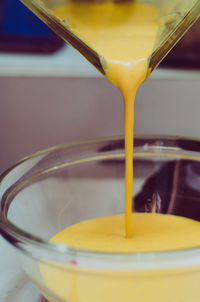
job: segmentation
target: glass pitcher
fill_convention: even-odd
[[[200,14],[200,0],[139,0],[135,2],[143,4],[150,4],[155,6],[159,11],[161,18],[161,28],[152,52],[149,58],[148,69],[148,75],[152,72],[173,47],[196,20]],[[85,1],[90,2],[94,2],[98,0],[20,0],[62,38],[76,49],[92,64],[103,74],[105,74],[100,58],[97,52],[86,44],[77,36],[71,31],[67,23],[67,20],[59,20],[52,12],[53,9],[59,6],[65,5],[67,3],[75,1],[83,2]],[[100,0],[97,2],[103,2],[107,1],[114,2],[117,4],[123,1],[135,1],[133,0]]]

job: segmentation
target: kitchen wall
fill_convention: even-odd
[[[40,67],[41,72],[35,73],[36,64],[32,66],[25,64],[18,65],[5,69],[7,73],[1,73],[0,80],[0,135],[1,139],[0,158],[0,172],[4,170],[21,158],[39,150],[53,145],[75,140],[105,136],[123,134],[123,102],[118,90],[91,68],[79,57],[79,65],[73,66],[72,61],[67,65],[50,73],[54,61],[49,59],[51,63]],[[158,70],[154,72],[152,76],[140,89],[136,98],[135,111],[135,134],[156,134],[200,137],[200,109],[199,84],[200,76],[199,72]]]

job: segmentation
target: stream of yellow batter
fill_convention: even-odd
[[[127,238],[132,237],[132,197],[133,175],[133,136],[134,114],[134,101],[137,89],[142,82],[146,79],[148,70],[148,59],[152,51],[159,29],[160,24],[158,23],[159,13],[155,7],[148,5],[143,5],[130,1],[125,1],[117,4],[109,2],[101,3],[91,3],[81,2],[72,2],[64,6],[58,7],[53,10],[53,14],[58,18],[62,20],[66,20],[67,24],[71,31],[99,54],[106,76],[113,84],[119,88],[123,96],[124,102],[124,123],[125,145],[125,233]]]

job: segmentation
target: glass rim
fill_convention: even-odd
[[[151,262],[155,260],[158,264],[166,259],[174,262],[176,258],[176,264],[178,265],[177,260],[181,261],[182,257],[190,259],[193,257],[193,262],[197,259],[200,266],[200,245],[195,247],[190,248],[160,251],[140,252],[130,253],[120,253],[100,252],[89,250],[85,250],[68,247],[67,245],[49,242],[49,241],[35,236],[30,233],[24,231],[16,226],[7,219],[1,204],[0,205],[0,234],[8,241],[17,248],[35,258],[37,258],[38,252],[49,252],[50,259],[54,259],[54,262],[58,261],[62,261],[66,262],[66,256],[69,256],[69,260],[67,263],[73,264],[73,258],[87,259],[88,262],[92,262],[97,259],[106,263],[114,261],[117,269],[119,269],[118,260],[126,260],[129,269],[131,261],[139,262],[136,267],[144,268],[141,262]],[[108,137],[84,140],[61,144],[42,150],[24,158],[2,173],[0,177],[0,186],[8,174],[23,163],[40,155],[50,152],[69,147],[82,145],[90,143],[115,141],[120,140],[124,140],[124,136],[111,136],[113,137]],[[141,135],[135,136],[135,140],[146,140],[150,139],[161,140],[168,140],[172,141],[181,140],[193,142],[195,141],[200,143],[200,138],[180,136],[152,135]],[[200,148],[199,150],[199,155],[189,155],[190,159],[200,160]],[[171,152],[171,157],[175,157],[177,151],[181,152],[181,148],[176,148],[172,154]],[[154,151],[154,155],[166,157],[158,151]],[[26,244],[31,247],[27,250],[25,247]],[[179,153],[177,157],[182,159],[181,154]],[[45,263],[47,261],[46,256],[44,260]],[[19,242],[19,246],[14,243]],[[161,150],[162,146],[157,147]],[[155,269],[155,266],[151,267]],[[197,255],[199,259],[196,258]],[[145,151],[143,151],[144,155]]]

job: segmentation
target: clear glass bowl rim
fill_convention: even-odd
[[[33,236],[30,234],[25,232],[17,227],[8,220],[3,213],[2,205],[0,203],[0,234],[12,245],[13,245],[22,252],[35,259],[41,259],[45,262],[52,261],[66,264],[66,260],[68,259],[67,263],[72,264],[72,259],[77,258],[91,262],[91,267],[95,266],[94,261],[98,260],[98,266],[104,262],[105,267],[116,265],[115,269],[131,268],[142,269],[147,268],[152,269],[159,267],[161,263],[166,262],[168,267],[174,264],[175,262],[177,266],[187,265],[200,265],[200,245],[196,247],[192,248],[168,251],[127,253],[107,253],[74,249],[62,244],[51,243],[38,237]],[[24,162],[40,155],[68,147],[81,145],[89,143],[104,142],[111,142],[124,139],[123,136],[116,136],[112,137],[109,137],[77,141],[54,146],[35,153],[26,157],[5,171],[0,177],[0,187],[2,182],[11,171]],[[168,140],[172,142],[180,141],[182,140],[190,142],[198,142],[200,147],[200,139],[195,137],[156,135],[141,135],[135,137],[135,140],[145,140],[153,139],[159,141]],[[200,162],[200,150],[193,153],[196,161],[198,157]],[[159,148],[155,155],[159,153],[163,146],[158,146]],[[177,147],[173,151],[181,152],[181,149]],[[171,157],[175,157],[176,152],[173,152]],[[40,256],[45,254],[44,259]],[[46,257],[46,253],[48,253],[48,260]],[[192,153],[189,158],[193,158]],[[121,265],[124,261],[125,265]],[[134,264],[130,267],[130,263]],[[19,245],[15,244],[18,241]],[[181,156],[178,158],[185,158]],[[183,149],[182,151],[188,151]]]

